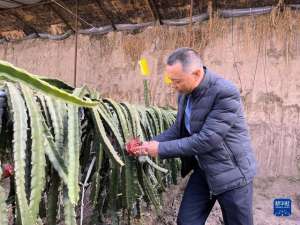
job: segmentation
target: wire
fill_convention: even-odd
[[[50,1],[56,4],[62,8],[74,17],[76,18],[77,17],[78,19],[92,28],[97,28],[94,26],[90,23],[85,20],[79,16],[78,16],[69,9],[64,6],[55,0],[52,0]]]
[[[193,31],[192,24],[193,8],[193,0],[191,0],[190,3],[190,16],[189,14],[190,18],[189,31],[188,42],[188,44],[191,48],[192,44],[192,37]]]
[[[233,66],[235,69],[237,73],[237,74],[240,84],[241,94],[243,91],[243,86],[239,71],[235,53],[234,46],[234,23],[233,19],[235,18],[231,17],[231,40],[232,48],[231,46],[233,57]]]
[[[74,48],[75,46],[74,59],[74,86],[76,89],[77,81],[77,62],[78,46],[78,6],[79,2],[78,1],[80,0],[76,0],[76,13],[75,30],[75,44]]]

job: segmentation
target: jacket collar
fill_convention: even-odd
[[[203,69],[204,67],[204,76],[202,80],[199,84],[191,93],[191,97],[193,98],[197,98],[202,96],[205,92],[209,86],[210,81],[211,77],[211,75],[208,69],[204,66]]]

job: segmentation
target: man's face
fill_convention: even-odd
[[[190,93],[195,87],[195,82],[198,80],[196,75],[192,73],[188,73],[183,70],[181,63],[174,63],[176,64],[166,66],[166,72],[170,80],[172,81],[171,86],[173,88],[177,91],[181,93]]]

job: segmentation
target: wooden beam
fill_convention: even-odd
[[[159,24],[162,25],[162,23],[161,16],[157,7],[157,4],[156,4],[155,0],[147,0],[149,6],[152,14],[155,20],[159,21]]]
[[[37,3],[31,4],[24,4],[17,7],[11,8],[2,8],[1,7],[0,12],[5,12],[14,11],[18,9],[24,9],[33,7],[47,4],[51,4],[53,2],[51,1],[42,1]],[[19,2],[18,4],[20,4]]]
[[[73,31],[74,33],[75,31],[62,14],[51,4],[49,4],[49,6],[58,17],[63,21],[67,28]]]
[[[102,4],[102,0],[95,0],[95,1],[105,16],[110,22],[114,30],[118,30],[117,29],[113,21],[113,17],[111,17],[107,11],[105,9]]]
[[[1,0],[8,3],[12,3],[17,4],[21,6],[25,5],[25,4],[16,0]]]

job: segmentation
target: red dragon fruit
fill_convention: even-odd
[[[2,177],[2,179],[12,176],[14,173],[14,169],[12,165],[7,163],[8,164],[4,164],[2,167],[3,172]]]
[[[142,141],[138,138],[134,138],[132,139],[127,143],[126,144],[126,150],[129,155],[134,155],[135,152],[133,150],[134,148],[142,145]]]

